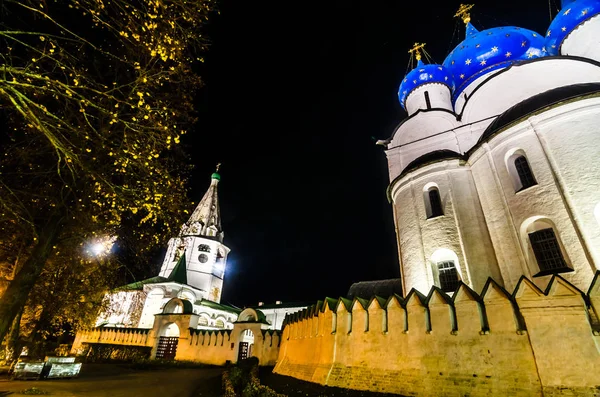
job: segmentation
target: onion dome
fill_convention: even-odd
[[[549,55],[559,55],[561,47],[565,39],[575,30],[584,23],[600,13],[600,0],[567,0],[562,2],[562,9],[552,22],[546,34],[545,47]]]
[[[403,109],[407,110],[406,101],[409,95],[417,88],[427,84],[441,84],[447,86],[450,91],[452,92],[454,88],[454,83],[450,73],[446,68],[441,65],[433,64],[425,64],[420,60],[418,60],[417,67],[408,73],[401,84],[399,89],[398,96],[401,105]]]
[[[455,100],[470,83],[484,74],[497,69],[507,67],[517,62],[541,57],[546,55],[544,48],[544,38],[539,34],[530,30],[511,26],[488,29],[480,32],[469,23],[467,23],[466,38],[448,55],[443,64],[453,75],[456,86],[454,93]]]

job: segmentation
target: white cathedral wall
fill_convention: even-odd
[[[600,15],[596,15],[591,19],[587,21],[572,32],[567,37],[563,42],[560,51],[562,55],[568,55],[579,56],[595,60],[600,62]]]
[[[498,265],[477,191],[470,168],[467,164],[454,171],[447,174],[451,182],[451,192],[455,210],[455,220],[460,237],[465,259],[464,267],[468,271],[469,281],[462,280],[472,288],[478,291],[483,288],[488,278],[491,277],[499,283],[504,284]]]
[[[398,243],[400,255],[401,271],[404,293],[406,294],[413,288],[425,293],[433,281],[431,270],[427,265],[427,261],[424,251],[423,242],[420,231],[421,217],[425,216],[425,207],[419,209],[415,202],[412,184],[409,180],[404,187],[392,193],[396,217],[395,219]]]
[[[497,261],[505,286],[509,291],[513,290],[520,276],[529,274],[520,245],[520,238],[510,213],[496,167],[491,154],[487,148],[487,143],[483,147],[474,152],[470,157],[469,161],[471,165],[472,173],[478,193],[479,199],[496,256]]]
[[[581,234],[580,238],[590,260],[594,265],[591,270],[600,269],[600,225],[594,211],[600,202],[600,163],[596,160],[600,159],[600,128],[598,124],[598,119],[600,115],[600,98],[596,97],[567,104],[551,110],[541,115],[531,117],[532,128],[536,131],[549,162],[553,169],[555,178],[558,186],[564,196],[564,205],[570,211],[573,222]]]
[[[517,64],[507,69],[497,73],[491,79],[487,80],[489,76],[483,76],[468,86],[475,88],[465,105],[464,110],[460,110],[459,100],[456,104],[456,111],[462,114],[462,122],[466,124],[479,121],[502,114],[517,103],[536,95],[555,88],[583,83],[600,82],[600,67],[591,63],[569,58],[540,58],[539,60],[522,64]]]
[[[522,275],[530,277],[540,271],[529,243],[526,227],[528,223],[537,218],[546,218],[552,222],[566,254],[566,260],[576,271],[562,275],[576,286],[584,287],[592,281],[594,265],[589,260],[584,245],[585,236],[592,242],[598,242],[598,229],[594,222],[594,207],[597,201],[596,194],[600,173],[594,159],[598,159],[598,139],[594,135],[598,109],[588,112],[587,118],[580,112],[563,113],[565,109],[556,108],[554,112],[563,114],[553,118],[552,122],[541,122],[549,117],[548,112],[531,119],[540,124],[536,132],[530,121],[526,120],[496,135],[472,154],[470,161],[486,220],[502,272],[506,287],[512,289]],[[507,157],[517,149],[525,153],[538,185],[515,193],[515,187],[507,165]],[[533,278],[539,286],[545,285],[549,276]],[[578,212],[585,213],[585,225],[575,218]],[[569,206],[563,193],[572,198]],[[560,188],[561,178],[566,189]]]
[[[396,133],[386,152],[389,166],[390,180],[394,180],[410,162],[425,154],[438,150],[446,149],[462,154],[466,152],[476,144],[484,131],[494,119],[488,119],[464,125],[457,121],[454,115],[444,112],[431,111],[419,114],[417,119],[413,122],[403,124]]]
[[[405,295],[412,287],[425,294],[437,282],[433,267],[436,254],[444,250],[452,251],[458,260],[457,266],[463,282],[477,290],[482,288],[488,276],[501,277],[487,232],[485,222],[468,167],[460,164],[459,160],[448,160],[423,167],[407,175],[393,188],[392,195],[395,209],[398,244],[400,248],[401,266]],[[439,191],[443,206],[444,216],[428,219],[424,196],[426,189],[434,183]]]
[[[439,134],[434,137],[426,138],[414,141],[408,141],[401,146],[397,147],[391,147],[386,153],[388,157],[388,161],[390,174],[390,180],[393,180],[400,175],[403,170],[407,166],[414,160],[433,151],[444,149],[459,152],[459,148],[457,144],[457,140],[453,130]]]

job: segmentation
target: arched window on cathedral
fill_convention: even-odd
[[[507,152],[506,163],[509,174],[512,180],[515,192],[518,192],[529,188],[538,185],[524,151],[520,149],[512,149],[514,150]]]
[[[438,187],[435,185],[426,185],[426,189],[424,191],[424,197],[426,213],[428,219],[438,217],[444,215],[441,198]]]
[[[516,171],[519,177],[521,185],[521,191],[537,184],[530,167],[528,162],[525,156],[522,155],[517,157],[514,161]]]
[[[455,262],[451,260],[445,260],[437,263],[438,276],[440,288],[445,292],[454,292],[458,288],[460,280],[456,266]]]
[[[432,269],[433,270],[434,282],[440,289],[447,293],[455,292],[459,285],[461,280],[461,273],[460,271],[458,257],[455,252],[449,249],[442,248],[435,251],[431,257]]]
[[[549,219],[540,217],[527,220],[522,227],[523,234],[529,246],[529,255],[531,263],[535,262],[537,268],[532,268],[533,277],[573,271],[568,262],[567,256],[565,252],[554,224]]]
[[[215,323],[215,326],[218,328],[225,328],[225,325],[223,320],[222,319],[218,319]]]

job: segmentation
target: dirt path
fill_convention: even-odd
[[[81,396],[90,397],[133,397],[137,396],[152,397],[220,397],[220,375],[223,369],[217,368],[179,369],[160,369],[141,371],[115,365],[84,364],[81,376],[75,379],[61,380],[26,381],[11,381],[6,378],[0,378],[0,396],[20,396],[20,391],[34,387],[49,392],[52,397],[77,397]]]

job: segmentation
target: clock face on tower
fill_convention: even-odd
[[[207,255],[203,253],[199,255],[198,259],[200,262],[201,263],[206,263],[208,260],[209,259]]]

